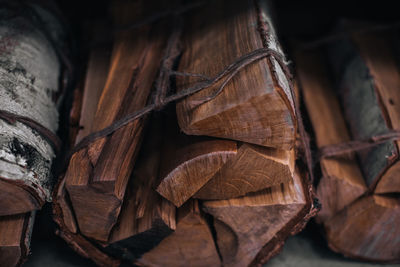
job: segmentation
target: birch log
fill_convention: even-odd
[[[40,27],[28,17],[22,15],[18,5],[14,7],[3,5],[0,11],[0,109],[17,115],[24,116],[36,121],[55,133],[58,128],[58,108],[62,99],[60,93],[61,64],[54,48],[43,31],[47,31],[56,42],[61,42],[63,38],[62,26],[50,12],[38,6],[28,4],[29,8],[38,14],[44,22],[44,28]],[[19,122],[12,124],[0,119],[0,216],[11,214],[24,213],[40,208],[47,199],[49,201],[54,182],[49,169],[56,154],[50,143],[33,129]]]

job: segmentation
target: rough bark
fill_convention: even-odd
[[[3,4],[0,13],[0,105],[1,109],[14,114],[27,117],[41,124],[55,134],[58,128],[58,108],[62,99],[60,82],[62,67],[52,42],[48,38],[44,31],[48,31],[58,46],[63,40],[63,31],[59,21],[52,13],[41,7],[28,4],[29,8],[35,11],[44,22],[43,28],[32,22],[32,18],[23,15],[18,4],[13,8]],[[1,185],[0,190],[0,215],[24,213],[40,208],[46,200],[49,201],[54,182],[50,172],[51,165],[55,155],[55,151],[47,139],[31,128],[19,122],[13,124],[0,119],[0,181]]]

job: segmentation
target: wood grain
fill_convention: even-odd
[[[274,60],[264,59],[254,63],[242,70],[227,84],[222,92],[212,100],[196,107],[197,103],[217,90],[220,84],[213,86],[195,94],[179,102],[176,107],[179,124],[182,130],[188,135],[205,135],[232,139],[260,145],[284,149],[293,148],[295,136],[295,123],[292,97],[286,81],[282,81],[281,69]],[[260,48],[264,48],[263,39],[270,40],[264,45],[281,52],[271,30],[267,37],[259,32],[259,23],[266,23],[260,20],[253,1],[212,1],[187,16],[188,21],[183,38],[184,51],[179,66],[179,71],[191,73],[198,73],[212,77],[241,56]],[[182,78],[177,76],[177,91],[189,87],[200,79],[189,77]],[[273,28],[270,23],[267,28]]]
[[[304,97],[304,101],[312,124],[316,140],[317,147],[345,142],[350,140],[350,138],[334,87],[333,83],[330,79],[327,69],[327,62],[324,61],[321,51],[296,51],[295,55],[297,75],[300,82],[300,87]],[[322,176],[317,187],[317,194],[322,205],[322,209],[318,216],[319,220],[324,220],[334,215],[363,194],[367,189],[360,169],[354,154],[339,158],[324,158],[320,161]]]
[[[227,140],[221,140],[204,137],[196,137],[190,136],[180,133],[179,128],[176,124],[172,115],[168,120],[168,126],[162,154],[162,161],[160,167],[160,182],[157,187],[157,192],[165,198],[172,202],[175,206],[179,207],[183,204],[211,179],[214,175],[228,160],[236,155],[237,151],[236,142]]]
[[[26,259],[29,253],[29,249],[31,233],[33,225],[34,217],[34,213],[27,213],[25,214],[4,216],[0,217],[0,264],[3,266],[8,266],[12,267],[21,265]]]
[[[295,159],[294,150],[287,151],[264,147],[243,143],[239,147],[236,155],[228,160],[214,175],[194,196],[194,198],[203,199],[228,199],[243,196],[251,192],[256,192],[269,187],[283,183],[289,183],[293,178]]]
[[[140,266],[195,266],[221,266],[221,263],[213,239],[211,231],[199,209],[197,201],[190,201],[180,208],[178,212],[178,219],[176,231],[160,243],[156,248],[145,254],[138,260],[135,263]]]
[[[292,182],[272,187],[256,193],[252,193],[244,197],[227,200],[211,201],[204,201],[204,210],[226,226],[230,228],[230,232],[226,227],[216,226],[218,247],[222,248],[222,253],[224,266],[247,266],[251,264],[261,249],[291,220],[305,207],[306,201],[300,178],[298,173],[296,173]]]
[[[400,229],[397,224],[400,219],[400,203],[398,198],[393,198],[385,196],[369,196],[360,199],[347,207],[326,223],[325,227],[330,247],[334,250],[340,252],[349,257],[378,262],[400,262]]]
[[[155,114],[152,118],[150,125],[146,131],[146,137],[144,141],[143,147],[138,158],[137,164],[130,181],[118,221],[112,232],[109,242],[112,243],[118,242],[117,246],[129,248],[132,254],[138,257],[154,247],[176,229],[176,209],[174,205],[163,198],[153,189],[158,181],[158,176],[161,150],[160,149],[163,139],[162,133],[164,128],[162,121],[162,117]]]
[[[140,119],[116,131],[109,137],[99,139],[87,149],[87,152],[78,151],[79,156],[73,157],[70,162],[70,166],[66,175],[66,187],[70,196],[77,218],[80,230],[86,236],[102,241],[107,241],[111,230],[117,221],[128,181],[133,169],[136,156],[141,143],[144,119]],[[91,130],[96,131],[101,129],[127,114],[140,109],[147,103],[160,63],[168,32],[162,27],[164,22],[160,22],[156,25],[146,25],[140,28],[117,32],[114,39],[113,48],[108,74],[97,107]],[[113,7],[114,17],[117,25],[123,25],[141,17],[148,4],[144,1],[134,2],[116,1]],[[75,164],[85,164],[85,168],[74,168]],[[96,231],[92,226],[92,222],[96,222]]]
[[[363,59],[373,79],[380,106],[387,125],[391,129],[400,129],[400,96],[399,92],[400,84],[400,77],[399,66],[395,59],[395,55],[393,49],[393,32],[388,33],[366,34],[355,34],[353,37]],[[398,152],[400,141],[395,142],[398,151],[390,157],[389,163],[392,166],[388,166],[387,170],[381,171],[382,175],[377,185],[376,193],[400,193],[400,179],[398,179],[400,166]],[[386,159],[380,158],[379,161],[386,161]]]

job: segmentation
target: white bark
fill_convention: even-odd
[[[26,17],[20,16],[10,16],[13,11],[2,8],[0,12],[0,109],[16,114],[31,118],[55,133],[58,127],[58,114],[57,105],[53,100],[54,95],[58,92],[61,67],[59,60],[51,44],[40,29]],[[50,170],[55,154],[50,144],[35,131],[21,123],[12,125],[0,119],[0,177],[12,180],[20,180],[35,190],[41,198],[49,200],[53,183]],[[46,23],[51,23],[51,35],[60,39],[60,34],[55,34],[61,27],[51,15],[43,9],[37,8],[38,12]]]

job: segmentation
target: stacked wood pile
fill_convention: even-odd
[[[165,54],[170,51],[174,58],[167,58],[181,75],[170,78],[168,94],[184,91],[212,78],[239,58],[256,50],[268,48],[275,51],[275,55],[261,58],[201,91],[170,105],[162,111],[142,117],[95,141],[72,155],[68,167],[55,192],[54,199],[55,220],[60,226],[58,233],[80,254],[91,259],[101,266],[117,266],[123,262],[144,266],[237,266],[260,265],[279,252],[286,238],[302,229],[314,211],[311,190],[304,169],[296,164],[296,158],[299,154],[296,146],[297,130],[297,114],[290,80],[282,63],[283,53],[279,45],[272,22],[269,1],[210,1],[185,10],[180,3],[175,7],[171,1],[161,1],[156,5],[149,1],[129,1],[119,0],[112,3],[111,12],[115,27],[112,45],[91,48],[85,77],[81,91],[77,91],[71,117],[80,127],[73,129],[71,139],[76,144],[89,134],[100,130],[153,102],[152,92],[159,83],[157,78],[164,73]],[[180,54],[170,49],[171,36],[179,37]],[[91,35],[104,35],[104,27],[92,27]],[[175,14],[155,20],[147,19],[168,12]],[[181,34],[176,31],[183,27]]]
[[[1,2],[0,11],[0,266],[14,266],[22,263],[28,254],[31,233],[36,210],[41,208],[45,201],[49,201],[55,181],[51,174],[51,167],[56,153],[57,141],[55,134],[58,128],[58,110],[62,101],[63,91],[59,81],[63,79],[62,65],[55,47],[61,45],[65,39],[62,25],[51,10],[52,6],[40,6],[30,3],[16,3],[12,2]]]
[[[362,32],[355,32],[348,37],[329,43],[326,47],[311,51],[296,51],[297,72],[305,102],[315,135],[316,145],[320,148],[353,140],[357,141],[368,140],[368,144],[380,141],[379,136],[397,135],[393,130],[399,130],[400,116],[400,74],[393,33],[389,31],[383,32]],[[320,163],[322,176],[317,187],[317,194],[322,204],[322,209],[318,216],[318,221],[323,224],[328,244],[332,249],[349,257],[376,262],[400,262],[400,203],[399,196],[400,188],[398,152],[398,141],[394,138],[366,148],[333,157],[322,157]]]

